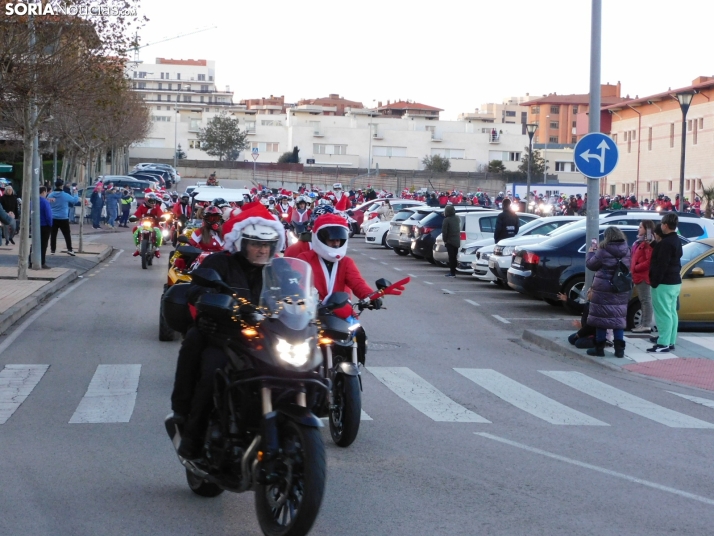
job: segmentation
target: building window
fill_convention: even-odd
[[[213,81],[213,76],[211,75],[209,75],[209,81]]]
[[[576,128],[577,123],[576,121],[572,121],[572,128]]]
[[[673,148],[674,146],[675,125],[674,123],[670,123],[670,148]]]
[[[204,81],[206,80],[205,75],[206,74],[198,74],[197,79],[199,81]]]
[[[341,155],[347,155],[347,145],[318,144],[313,144],[313,154]]]
[[[251,142],[251,149],[257,148],[260,153],[269,152],[279,152],[279,143],[275,142]]]
[[[146,74],[148,73],[144,72],[139,72],[138,75],[139,73],[139,78],[146,78]]]
[[[163,79],[164,79],[164,74],[162,71],[160,74],[160,78]]]
[[[195,139],[191,140],[190,138],[189,143],[189,148],[192,149],[200,149],[200,141]]]
[[[637,134],[635,130],[632,130],[631,132],[630,139],[632,140],[636,140]]]
[[[612,133],[612,138],[614,143],[617,144],[617,140],[618,138],[616,133],[614,133],[613,135]]]
[[[559,143],[559,139],[558,136],[551,136],[549,139],[549,143]]]
[[[574,163],[572,162],[556,162],[555,165],[555,171],[558,172],[573,172],[574,170]]]
[[[578,106],[573,106],[572,109],[573,116],[574,115],[578,114]]]
[[[610,185],[610,193],[611,197],[613,197],[617,195],[616,190],[616,185],[612,184],[614,185]]]
[[[282,121],[280,120],[261,120],[261,126],[282,126]]]
[[[558,106],[551,106],[550,109],[550,113],[555,114],[559,114],[560,112],[560,107]]]
[[[514,117],[516,116],[516,112],[514,111],[506,111],[505,114],[508,117]]]
[[[146,89],[146,83],[144,82],[138,82],[138,89]]]
[[[698,125],[699,123],[697,119],[694,119],[693,123],[692,138],[692,144],[696,146],[698,139]]]
[[[550,128],[554,129],[558,129],[559,127],[559,122],[555,121],[551,121],[550,124]]]
[[[171,95],[167,95],[167,101],[169,101],[170,103],[171,99]]]
[[[431,156],[438,155],[444,158],[451,159],[465,159],[465,149],[443,149],[439,148],[437,149],[431,149]]]
[[[201,91],[204,92],[208,92],[209,90],[209,86],[207,85],[201,85],[200,88]]]
[[[702,181],[701,179],[697,179],[697,190],[702,190]]]
[[[669,180],[671,181],[668,181],[668,191],[670,191],[670,193],[673,189],[673,181]]]
[[[160,94],[157,95],[157,100],[160,101],[162,100],[162,95]]]
[[[321,132],[320,125],[320,121],[309,121],[309,126],[313,129],[313,133],[319,135]]]
[[[626,132],[627,146],[627,152],[630,153],[631,151],[632,136],[631,135],[627,135],[627,133]]]
[[[254,121],[246,121],[245,126],[246,132],[251,133],[255,133],[256,129],[256,122]]]
[[[192,100],[192,96],[190,95],[184,95],[184,102],[191,102]]]
[[[648,130],[648,150],[652,150],[652,134],[653,130],[652,127],[649,127]]]
[[[704,128],[703,123],[703,118],[699,118],[699,129],[703,129]]]
[[[540,112],[540,108],[539,106],[535,106],[531,108],[531,113],[534,114],[539,114]]]
[[[373,156],[399,157],[406,157],[406,147],[377,146],[374,146],[372,151]]]
[[[521,153],[519,152],[506,152],[508,153],[504,153],[504,154],[506,158],[503,158],[507,161],[509,161],[516,162],[521,160]]]
[[[156,122],[171,122],[171,116],[152,116],[152,120]]]
[[[651,192],[651,182],[646,182],[646,192]]]
[[[689,191],[691,186],[691,180],[687,179],[686,181],[685,179],[685,191]]]
[[[200,96],[200,102],[203,103],[204,101],[204,96]]]
[[[181,74],[179,73],[177,73],[176,78],[177,80],[181,80]]]
[[[692,130],[692,121],[690,118],[687,122],[687,131],[691,132]]]
[[[577,142],[577,138],[576,136],[572,136],[571,139],[571,144],[576,144]]]

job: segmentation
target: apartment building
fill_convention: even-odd
[[[518,124],[526,124],[528,121],[528,108],[521,104],[532,99],[527,92],[523,97],[510,97],[505,99],[500,103],[490,103],[482,104],[480,108],[476,108],[474,112],[469,112],[460,114],[458,119],[462,120],[475,119],[499,121],[503,123]]]
[[[610,134],[619,149],[619,162],[612,174],[601,181],[601,192],[611,195],[635,195],[640,199],[656,197],[660,193],[674,198],[679,191],[682,129],[682,112],[675,94],[683,92],[695,93],[688,111],[686,125],[685,178],[685,196],[693,200],[694,194],[701,194],[703,187],[714,186],[714,77],[700,76],[689,86],[602,107],[612,120]]]

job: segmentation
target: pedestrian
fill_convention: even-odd
[[[653,311],[649,273],[653,249],[652,244],[654,240],[654,222],[651,220],[642,220],[639,226],[638,236],[631,250],[631,263],[630,270],[635,288],[642,308],[642,313],[641,322],[639,326],[632,329],[632,333],[650,333],[653,325]]]
[[[104,199],[103,184],[100,180],[95,186],[94,190],[90,197],[92,225],[94,229],[101,229],[100,222],[103,206],[104,208]]]
[[[113,230],[115,227],[115,225],[118,218],[118,205],[120,201],[122,196],[118,192],[117,188],[111,188],[105,196],[106,203],[107,217],[107,222]]]
[[[610,226],[605,230],[603,241],[598,245],[591,245],[587,255],[586,264],[587,268],[596,272],[594,276],[592,287],[592,297],[589,310],[588,324],[596,328],[595,347],[587,351],[588,355],[604,357],[604,348],[608,328],[613,330],[615,354],[618,358],[624,357],[625,344],[624,335],[630,291],[618,292],[612,284],[612,280],[620,261],[626,266],[630,266],[630,250],[624,233],[616,227]]]
[[[652,353],[667,353],[675,347],[678,325],[677,305],[682,281],[680,276],[682,251],[681,241],[676,231],[678,224],[678,217],[676,213],[668,213],[663,216],[661,224],[662,239],[654,245],[651,259],[649,275],[652,292],[652,300],[659,336],[650,339],[655,345],[646,351]]]
[[[387,199],[377,210],[376,212],[381,221],[390,221],[394,217],[394,213],[390,204],[390,201]]]
[[[122,212],[121,217],[119,223],[119,227],[128,227],[128,220],[130,213],[131,207],[134,199],[129,190],[125,189],[122,193],[120,200],[121,212]]]
[[[571,298],[563,293],[559,293],[557,296],[560,301],[567,302],[573,309],[581,311],[581,326],[579,330],[568,337],[569,343],[580,349],[594,348],[595,344],[596,328],[588,324],[589,309],[593,291],[592,288],[588,289],[587,298],[588,301],[583,304],[578,301]]]
[[[11,217],[15,219],[10,225],[5,224],[4,228],[6,232],[5,241],[6,247],[10,243],[15,244],[13,237],[18,230],[17,225],[20,216],[19,211],[19,206],[18,197],[14,192],[12,186],[8,185],[0,199],[0,204],[7,214]]]
[[[500,240],[513,237],[518,233],[520,224],[519,218],[511,209],[511,199],[505,198],[502,203],[502,212],[497,216],[494,234],[494,242],[497,244]]]
[[[73,196],[63,191],[63,181],[59,178],[55,183],[55,190],[47,196],[48,200],[54,200],[51,202],[52,220],[52,227],[50,241],[50,245],[51,255],[55,255],[56,247],[57,232],[61,231],[65,241],[67,249],[65,251],[71,256],[75,256],[72,246],[71,235],[69,224],[69,214],[68,205],[76,203],[80,200],[77,196]]]
[[[53,217],[51,204],[47,199],[48,192],[46,186],[42,186],[39,188],[40,196],[40,225],[41,247],[41,268],[44,269],[51,269],[46,263],[46,252],[53,226]],[[30,249],[30,258],[29,267],[32,268],[32,249]]]
[[[457,256],[458,250],[461,244],[460,238],[461,232],[461,220],[456,214],[454,205],[447,205],[444,212],[445,217],[442,224],[442,238],[448,253],[449,273],[444,277],[456,277]]]
[[[71,224],[76,224],[76,204],[70,204],[69,206],[68,217]],[[78,197],[77,183],[72,183],[70,191],[70,195]]]

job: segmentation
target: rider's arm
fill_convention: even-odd
[[[370,295],[373,291],[362,276],[356,264],[353,259],[349,257],[345,257],[339,263],[344,266],[345,272],[345,284],[358,298],[362,299]]]

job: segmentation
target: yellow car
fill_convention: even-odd
[[[699,327],[714,325],[714,237],[693,241],[683,246],[683,255],[681,259],[681,271],[682,285],[680,295],[680,305],[678,313],[680,327]],[[639,300],[635,295],[628,306],[628,322],[629,328],[639,326],[642,314]]]

